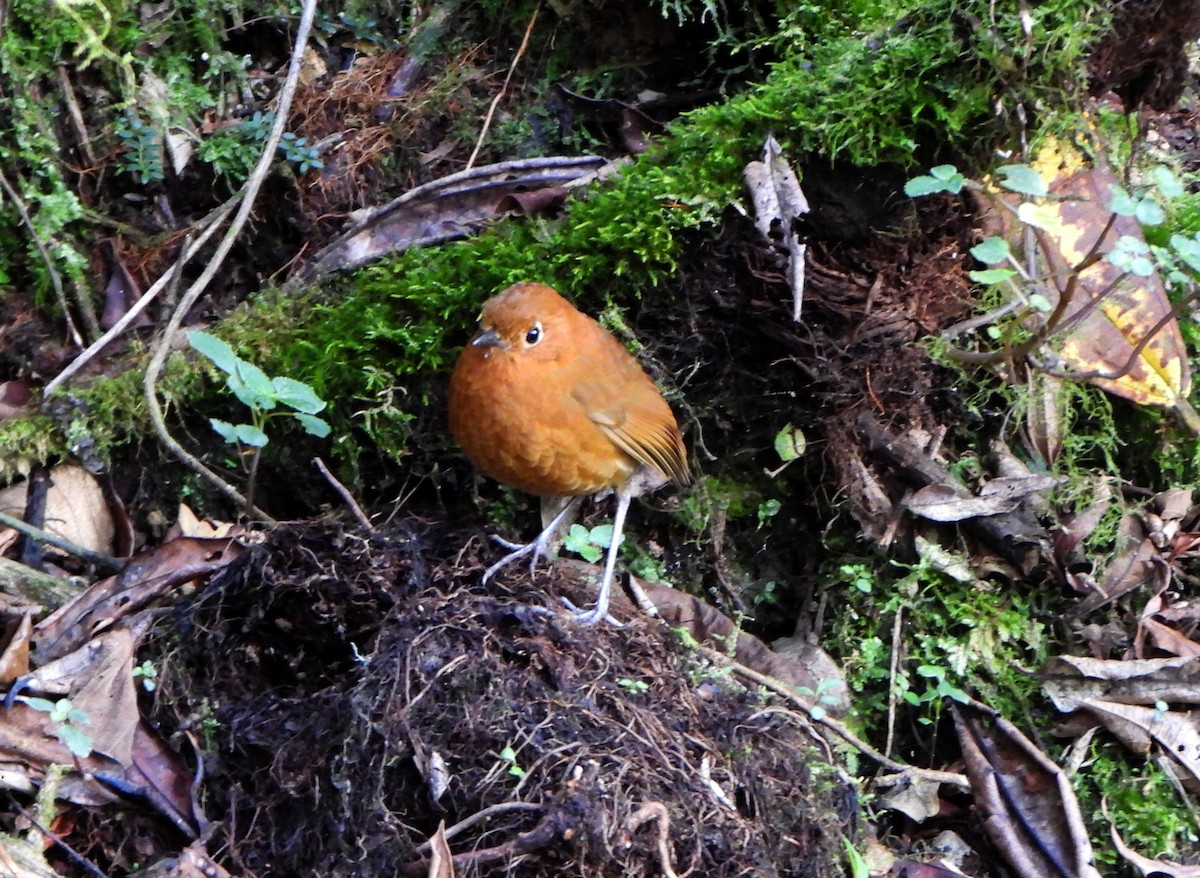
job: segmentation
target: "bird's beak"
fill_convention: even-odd
[[[483,330],[472,340],[470,344],[477,347],[488,347],[507,348],[507,345],[495,329]]]

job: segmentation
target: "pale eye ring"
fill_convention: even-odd
[[[537,344],[542,340],[543,335],[542,324],[539,322],[528,330],[524,339],[526,346],[533,346]]]

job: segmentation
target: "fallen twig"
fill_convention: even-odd
[[[47,249],[37,231],[21,197],[0,168],[0,185],[17,211],[23,225],[25,225],[45,265],[60,308],[73,341],[82,347],[83,340],[71,316],[71,310],[68,305],[61,278]]]
[[[810,721],[827,729],[878,764],[893,771],[909,773],[930,781],[950,784],[965,789],[971,788],[966,776],[961,774],[909,766],[892,759],[859,738],[842,724],[828,715],[814,716],[811,705],[781,681],[752,669],[709,647],[699,646],[699,652],[713,662],[729,668],[736,673],[769,690],[802,710]]]
[[[44,387],[43,396],[48,396],[76,374],[93,359],[111,342],[125,331],[163,290],[177,281],[182,269],[217,230],[242,199],[247,190],[243,189],[222,205],[211,212],[192,228],[200,230],[196,236],[185,243],[177,262],[146,291],[107,332],[89,346]]]
[[[350,492],[330,471],[320,457],[315,457],[313,463],[343,500],[359,522],[368,532],[375,533],[376,529]]]
[[[527,50],[532,31],[540,11],[540,0],[538,1],[532,13],[524,34],[522,41],[513,59],[501,88],[492,101],[487,112],[478,140],[466,165],[467,170],[473,167],[484,142],[499,102],[502,100],[507,91],[516,67]]]
[[[104,575],[112,575],[121,571],[126,564],[121,560],[80,546],[64,538],[33,526],[18,518],[0,512],[0,524],[10,527],[35,540],[54,546],[70,555],[78,557],[96,566],[98,572]]]
[[[669,842],[670,816],[666,806],[661,802],[648,802],[627,818],[622,831],[629,837],[645,823],[653,821],[657,823],[656,845],[660,863],[660,868],[665,878],[679,878],[672,866]]]

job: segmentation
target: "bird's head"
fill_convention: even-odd
[[[483,307],[479,333],[470,341],[471,346],[484,349],[485,356],[489,349],[498,349],[514,356],[537,353],[548,357],[553,350],[563,350],[570,320],[577,311],[554,289],[541,283],[525,282],[513,285],[487,301]]]

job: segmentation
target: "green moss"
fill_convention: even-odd
[[[34,465],[66,456],[67,450],[65,439],[53,429],[53,423],[44,415],[32,415],[16,419],[7,419],[0,422],[0,483],[8,483],[16,476],[27,471]]]
[[[1045,659],[1049,632],[1039,619],[1047,618],[1035,595],[1023,595],[984,583],[958,581],[924,561],[910,567],[868,559],[861,564],[843,564],[828,579],[839,609],[826,642],[833,645],[855,697],[859,721],[867,728],[882,728],[888,705],[892,649],[899,649],[902,657],[895,682],[898,692],[922,722],[936,719],[942,708],[942,700],[929,697],[937,688],[931,669],[937,669],[948,684],[971,693],[1006,715],[1023,715],[1039,684],[1017,669],[1040,666]],[[892,623],[897,613],[903,614],[902,644],[892,645]]]
[[[1094,2],[1063,0],[1041,4],[1035,12],[1034,34],[1038,49],[1027,61],[1022,54],[1025,41],[1015,9],[1002,10],[985,1],[923,3],[896,0],[890,3],[831,4],[815,3],[798,6],[786,16],[770,42],[781,55],[764,82],[724,102],[695,111],[678,130],[684,153],[710,156],[700,173],[730,179],[770,130],[794,155],[812,153],[862,166],[892,161],[912,165],[919,144],[980,156],[993,141],[1016,141],[994,109],[998,100],[1006,109],[1005,118],[1014,119],[1017,102],[1057,109],[1072,104],[1082,93],[1085,71],[1081,60],[1090,37],[1104,22]],[[721,132],[720,145],[711,139],[713,132]]]
[[[1083,811],[1085,824],[1091,827],[1107,827],[1111,821],[1126,843],[1145,856],[1179,862],[1194,862],[1200,851],[1200,831],[1194,811],[1179,795],[1176,784],[1154,763],[1131,754],[1115,742],[1098,737],[1091,745],[1086,769],[1073,775],[1072,783]],[[1098,860],[1110,866],[1118,864],[1120,859],[1106,831],[1094,831],[1092,840]],[[1102,803],[1107,806],[1108,816],[1104,814]]]

